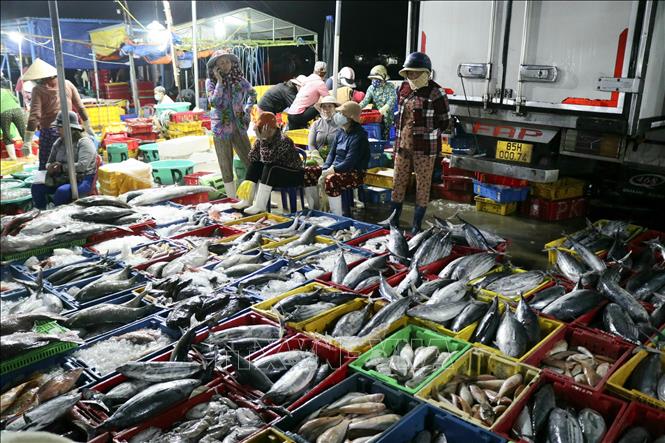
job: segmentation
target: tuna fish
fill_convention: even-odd
[[[497,331],[496,340],[496,344],[500,351],[509,356],[515,358],[521,358],[527,350],[529,340],[523,325],[516,319],[514,315],[506,305],[502,320]]]
[[[295,365],[283,376],[264,394],[263,399],[267,399],[277,404],[281,404],[302,394],[309,386],[316,376],[318,368],[318,357],[309,357],[302,360]]]
[[[479,322],[471,338],[470,342],[478,342],[487,345],[491,345],[493,342],[501,320],[501,315],[499,309],[498,298],[494,297],[489,308],[483,317]]]
[[[552,443],[584,443],[584,436],[577,420],[571,413],[566,410],[558,408],[554,408],[550,413],[548,421],[548,429],[549,441]]]

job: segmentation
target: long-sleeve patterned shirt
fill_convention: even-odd
[[[251,108],[256,102],[257,93],[247,80],[243,78],[240,82],[234,83],[231,88],[224,88],[220,82],[214,82],[209,79],[206,80],[206,91],[209,102],[212,108],[211,113],[211,120],[213,135],[225,140],[229,140],[236,129],[242,133],[246,132],[250,122],[251,116]]]
[[[249,154],[250,162],[260,162],[266,164],[274,164],[293,169],[304,169],[303,160],[295,146],[294,142],[289,138],[278,131],[272,139],[262,141],[257,138]]]
[[[397,94],[394,86],[390,83],[384,81],[384,84],[378,87],[374,87],[374,85],[370,85],[364,98],[360,103],[360,107],[362,108],[373,103],[383,116],[385,126],[390,127],[393,123],[394,119],[394,115],[393,111],[397,100]]]
[[[55,120],[60,109],[60,99],[58,86],[52,87],[45,85],[36,85],[32,91],[30,110],[27,126],[27,131],[35,131],[38,127],[42,129],[49,128]],[[69,111],[75,111],[80,117],[82,121],[88,121],[88,116],[79,94],[75,87],[70,81],[66,80],[65,85],[66,96]]]

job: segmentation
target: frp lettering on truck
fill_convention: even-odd
[[[557,132],[556,130],[542,128],[524,127],[505,123],[497,124],[487,122],[475,121],[472,123],[465,123],[465,129],[477,135],[488,136],[496,138],[507,138],[515,140],[539,143],[548,143],[553,139]]]

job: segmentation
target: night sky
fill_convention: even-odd
[[[356,70],[356,76],[364,90],[367,84],[365,78],[371,67],[378,62],[374,57],[380,53],[392,54],[398,57],[399,66],[403,63],[405,49],[407,4],[405,1],[354,1],[349,0],[342,3],[341,55],[341,66],[350,65]],[[197,13],[200,18],[209,17],[245,7],[251,7],[319,33],[320,55],[322,50],[325,15],[334,15],[335,1],[197,1]],[[122,16],[116,12],[117,6],[112,0],[104,1],[58,1],[60,16],[64,18],[93,18],[122,20]],[[2,20],[14,19],[27,16],[40,17],[48,17],[48,5],[46,1],[3,1],[1,11]],[[128,1],[130,12],[145,26],[154,20],[164,23],[164,15],[161,1]],[[170,1],[175,24],[191,21],[191,3],[187,1]],[[367,60],[361,64],[355,62],[353,57],[357,54],[363,54]],[[393,66],[388,68],[393,79],[397,76],[397,66]]]

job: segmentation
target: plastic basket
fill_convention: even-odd
[[[479,182],[484,183],[495,185],[499,185],[513,187],[525,187],[529,185],[529,182],[526,180],[517,179],[510,177],[502,176],[479,172],[475,172],[475,177]]]
[[[76,343],[62,342],[57,342],[46,345],[39,348],[28,351],[21,355],[6,359],[4,359],[0,363],[0,375],[4,375],[57,355],[66,353],[78,347]],[[46,334],[51,333],[64,333],[69,332],[69,329],[62,327],[56,322],[48,322],[34,327],[33,331]]]
[[[458,191],[470,193],[473,191],[473,181],[471,178],[462,176],[443,176],[443,186],[442,190],[447,191]]]
[[[170,120],[173,122],[185,122],[200,121],[205,112],[201,111],[184,111],[182,112],[176,112],[170,115]]]
[[[531,197],[521,206],[520,213],[530,218],[546,221],[558,221],[585,216],[587,212],[587,200],[583,197],[559,200],[547,200],[535,197]]]
[[[277,429],[273,427],[266,429],[245,440],[245,443],[295,443],[295,441],[288,437],[283,433]]]
[[[235,226],[254,222],[265,219],[272,221],[274,225],[275,224],[284,223],[284,222],[293,221],[291,218],[272,214],[270,213],[263,213],[255,215],[246,217],[223,223],[224,226],[234,227],[234,229],[239,229]]]
[[[200,179],[208,175],[212,175],[215,173],[209,172],[205,172],[201,171],[203,172],[198,172],[186,175],[184,178],[184,183],[185,185],[189,185],[196,186],[200,184]]]
[[[500,215],[509,215],[515,212],[517,208],[517,202],[510,203],[500,204],[489,198],[475,196],[474,199],[476,203],[476,210],[490,213]]]
[[[618,421],[611,431],[606,434],[604,441],[611,442],[618,442],[622,436],[628,429],[636,426],[640,426],[646,429],[654,439],[655,437],[665,435],[665,411],[652,408],[639,402],[633,401],[628,406],[622,416],[618,417]]]
[[[432,195],[432,199],[438,199],[436,198],[447,200],[468,204],[474,204],[474,194],[469,191],[455,191],[445,190],[445,184],[432,184],[431,191]]]
[[[381,123],[382,119],[381,113],[377,110],[362,110],[361,112],[360,121],[362,125],[373,123]]]
[[[584,193],[585,182],[584,181],[572,178],[564,177],[553,183],[531,183],[532,196],[539,197],[548,200],[560,200],[581,197]]]
[[[362,126],[366,133],[367,132],[369,138],[377,139],[378,140],[382,138],[382,131],[381,124],[379,123],[370,123],[366,124],[363,124]]]
[[[183,112],[188,111],[191,104],[188,102],[173,102],[175,103],[156,104],[154,107],[157,117],[159,117],[163,112],[168,110],[176,112]]]
[[[287,251],[281,251],[278,249],[298,239],[300,236],[294,236],[280,241],[274,242],[263,249],[274,254],[282,256]],[[315,236],[314,244],[319,244],[328,245],[333,245],[337,242],[327,237],[321,236]],[[323,246],[321,249],[309,252],[292,257],[288,257],[294,260],[298,260],[320,252],[328,246]]]
[[[482,197],[488,198],[500,204],[523,201],[527,198],[529,191],[529,187],[523,187],[519,188],[497,185],[486,184],[474,179],[473,184],[473,192]]]
[[[644,403],[665,411],[665,402],[649,396],[635,389],[630,389],[625,386],[630,376],[640,363],[643,360],[647,357],[647,351],[642,350],[629,359],[617,370],[609,378],[607,382],[608,389],[623,398],[630,400],[634,400]],[[661,367],[665,368],[665,352],[660,352]]]
[[[304,146],[308,146],[309,133],[309,129],[299,129],[295,130],[290,130],[286,131],[286,136],[292,140],[296,145]]]
[[[392,201],[392,189],[386,189],[373,186],[364,185],[362,186],[364,199],[362,200],[366,203],[379,204],[386,204]]]
[[[389,168],[378,167],[380,168],[373,168],[367,169],[364,179],[364,185],[375,186],[380,188],[393,189],[394,169]]]
[[[538,379],[541,372],[537,369],[476,348],[471,348],[416,394],[416,398],[426,401],[435,406],[450,412],[475,425],[485,429],[490,428],[481,421],[449,404],[442,403],[430,397],[431,391],[440,385],[444,385],[458,375],[463,375],[472,377],[484,374],[490,374],[500,378],[507,378],[519,373],[523,375],[523,382],[527,387],[504,413],[498,416],[495,423],[497,423],[512,410],[519,400],[524,398],[530,386]]]
[[[32,256],[39,256],[44,255],[50,253],[55,249],[66,248],[70,248],[76,246],[84,246],[88,240],[85,239],[81,239],[77,240],[73,240],[68,242],[64,242],[56,244],[33,249],[26,251],[7,254],[3,254],[0,256],[3,261],[9,261],[24,260]]]
[[[441,335],[417,326],[409,325],[393,334],[351,363],[351,368],[355,371],[376,379],[392,387],[406,392],[413,395],[434,379],[464,353],[469,348],[470,344],[447,336]],[[393,378],[385,375],[373,369],[368,370],[364,368],[366,362],[376,357],[392,355],[396,346],[403,341],[409,342],[414,349],[421,346],[436,346],[441,352],[452,352],[450,358],[415,388],[409,388],[403,385]]]
[[[498,297],[502,300],[509,303],[514,303],[519,302],[520,298],[519,296],[508,296],[485,289],[480,289],[477,291],[479,296],[492,300],[490,299],[494,297]],[[546,275],[543,282],[531,289],[523,292],[522,296],[527,299],[533,294],[553,285],[553,279]],[[474,284],[482,280],[484,276],[493,273],[498,272],[503,270],[503,267],[499,267],[480,277],[469,282],[469,285],[474,286]],[[513,268],[513,274],[527,272],[526,270],[519,268]]]

